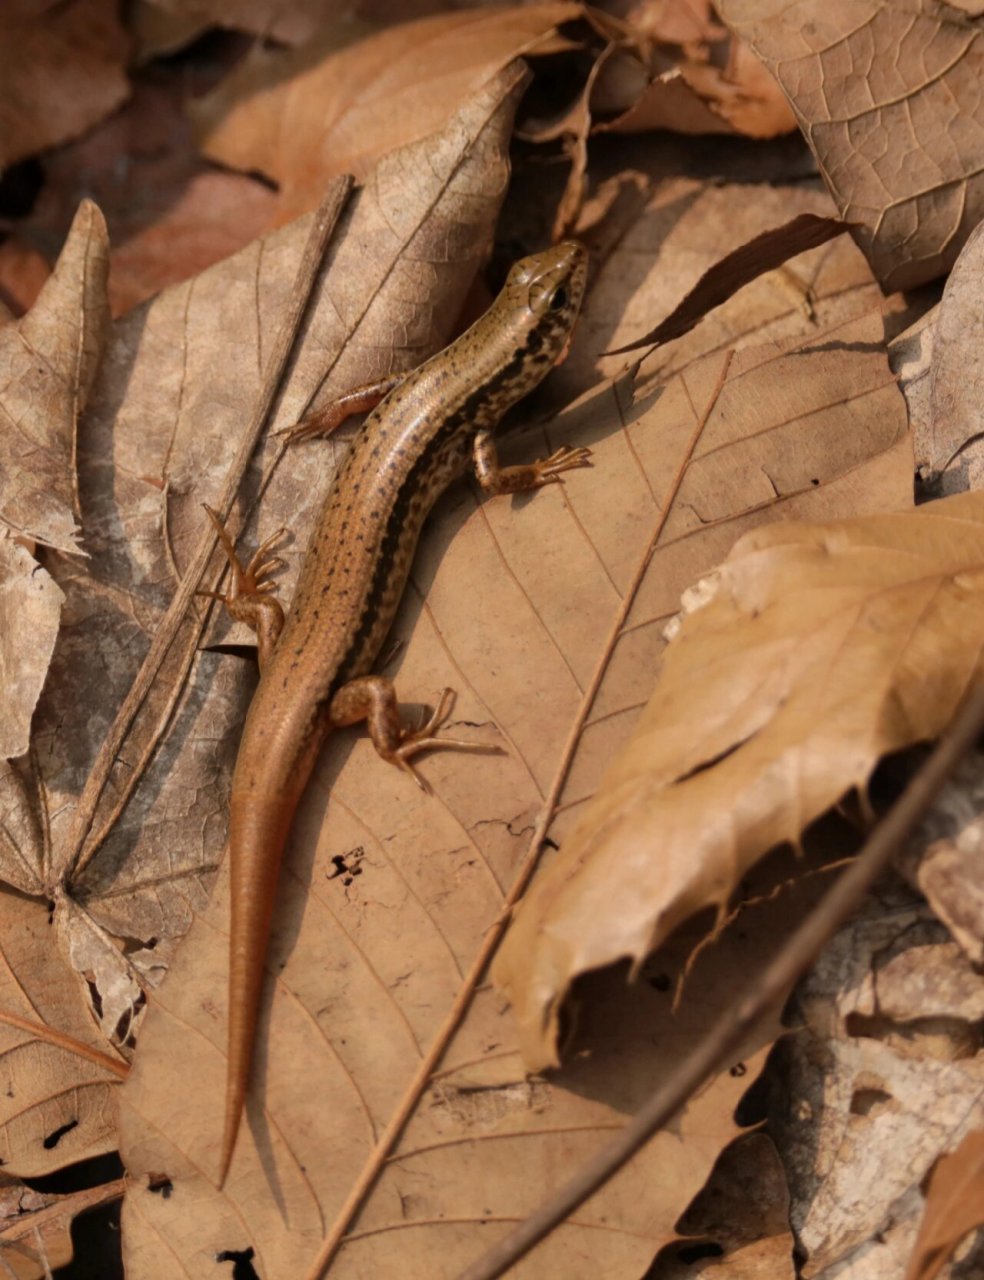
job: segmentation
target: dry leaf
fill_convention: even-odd
[[[113,315],[121,314],[170,284],[189,278],[268,231],[276,219],[277,197],[267,186],[242,174],[218,171],[196,153],[185,111],[188,89],[184,78],[167,80],[159,71],[144,76],[126,105],[100,127],[46,159],[45,183],[28,224],[33,241],[42,248],[61,243],[66,231],[66,213],[84,196],[97,201],[110,229],[112,245],[109,293]]]
[[[0,473],[4,481],[0,504],[0,619],[0,692],[4,713],[0,726],[0,759],[12,759],[28,751],[31,718],[43,685],[58,631],[63,594],[25,547],[14,544],[12,537],[77,552],[75,470],[76,422],[96,374],[109,318],[105,294],[108,259],[105,226],[97,208],[87,203],[80,208],[64,250],[29,315],[0,329],[0,406],[6,428],[0,434]],[[8,880],[29,893],[37,885],[16,867],[6,871]]]
[[[576,421],[591,423],[598,466],[559,493],[523,503],[464,504],[461,493],[450,495],[424,545],[398,635],[419,615],[399,672],[404,698],[439,689],[452,663],[459,691],[458,716],[487,736],[499,730],[510,752],[469,767],[445,752],[424,765],[437,797],[428,801],[380,765],[364,740],[337,735],[300,810],[285,870],[270,961],[274,984],[259,1049],[263,1112],[254,1101],[226,1191],[230,1202],[250,1205],[250,1232],[227,1215],[216,1219],[208,1248],[260,1246],[272,1275],[310,1254],[318,1235],[314,1199],[332,1219],[354,1172],[375,1168],[381,1133],[397,1108],[408,1103],[414,1116],[401,1152],[437,1146],[444,1154],[432,1175],[430,1159],[389,1160],[384,1187],[365,1209],[336,1267],[358,1267],[367,1249],[397,1247],[393,1232],[434,1216],[433,1196],[462,1196],[475,1185],[510,1217],[517,1196],[535,1193],[516,1185],[513,1159],[476,1166],[468,1133],[540,1130],[555,1105],[563,1117],[573,1105],[561,1085],[549,1108],[540,1087],[525,1085],[508,1024],[491,996],[481,989],[435,1080],[420,1064],[423,1055],[446,1040],[444,1025],[482,971],[479,943],[501,912],[504,892],[540,850],[534,821],[564,764],[560,746],[582,708],[620,596],[646,546],[650,520],[675,497],[671,473],[684,464],[693,418],[675,435],[638,415],[626,447],[617,403],[606,394],[550,439],[578,439]],[[127,1166],[167,1167],[194,1179],[195,1195],[204,1195],[221,1119],[191,1115],[180,1084],[191,1070],[210,1099],[221,1091],[224,1020],[216,976],[225,964],[225,902],[220,897],[190,935],[174,977],[156,997],[157,1027],[147,1027],[126,1098],[174,1141],[166,1153],[153,1147],[137,1114],[128,1125]],[[859,418],[843,409],[843,443],[822,472],[836,481],[822,491],[787,476],[786,509],[869,500],[898,502],[910,483],[911,459],[901,447],[885,367],[871,352],[854,357],[870,368],[865,402],[882,433],[867,441],[872,463],[848,452]],[[656,573],[671,578],[699,554],[693,502],[705,493],[712,530],[705,557],[747,516],[736,443],[725,474],[735,481],[731,491],[698,479],[681,504]],[[618,730],[613,711],[635,701],[628,647],[621,649],[576,777],[583,786],[609,750],[601,730]],[[869,321],[817,341],[839,404],[845,393],[829,349],[866,352],[880,326]],[[432,1249],[451,1248],[447,1231],[434,1236],[414,1229],[412,1248],[425,1275],[434,1270]],[[278,1208],[263,1209],[271,1168],[290,1207],[292,1232],[286,1234]],[[469,1224],[482,1206],[471,1203],[453,1238],[463,1260],[479,1248]],[[135,1223],[152,1214],[161,1231],[177,1210],[144,1195]],[[668,427],[681,419],[680,391],[670,387],[659,402]],[[686,392],[698,404],[713,391],[714,375],[703,370]],[[452,1067],[456,1104],[446,1119],[440,1083]],[[786,356],[799,377],[811,361],[802,350]],[[182,1033],[183,1054],[175,1059],[176,1030],[190,1025],[200,1034]],[[745,424],[754,449],[762,428],[758,418]],[[570,1164],[549,1145],[539,1159]],[[643,1054],[637,1069],[648,1080],[651,1064]],[[785,386],[790,376],[780,367],[774,381]],[[526,456],[547,446],[527,441]],[[572,1264],[562,1239],[563,1272]]]
[[[984,63],[980,30],[952,9],[929,0],[794,0],[719,0],[720,16],[758,55],[783,87],[844,220],[863,225],[857,236],[885,290],[910,288],[947,272],[972,229],[984,215],[984,178],[979,167],[984,137],[984,101],[980,92]]]
[[[478,9],[439,14],[388,29],[335,53],[332,46],[321,56],[316,45],[291,53],[267,53],[258,47],[220,87],[195,104],[194,115],[205,154],[231,167],[262,171],[280,184],[282,216],[292,216],[315,204],[328,177],[349,171],[362,178],[381,154],[420,139],[440,127],[463,100],[520,54],[532,51],[552,36],[558,24],[581,16],[582,5],[564,2],[490,10]]]
[[[929,418],[931,434],[927,456],[917,458],[938,474],[957,460],[964,487],[980,488],[984,477],[984,465],[980,444],[984,429],[984,356],[982,352],[984,325],[979,303],[984,269],[984,229],[977,227],[970,235],[947,282],[937,314],[934,337]]]
[[[176,642],[132,732],[110,750],[111,768],[91,813],[78,806],[92,784],[94,762],[202,528],[201,499],[215,502],[289,294],[307,229],[301,224],[259,244],[117,326],[80,433],[78,477],[89,561],[50,553],[46,563],[65,596],[60,633],[33,723],[32,753],[0,773],[3,879],[21,891],[1,894],[8,993],[0,998],[0,1028],[15,1087],[2,1117],[7,1165],[19,1172],[42,1172],[118,1145],[105,1081],[120,1059],[106,1058],[106,1040],[129,1053],[147,987],[160,979],[174,944],[205,897],[224,839],[227,783],[247,694],[241,661],[195,651],[197,621],[191,614],[178,641],[191,637],[192,681],[186,686],[185,650]],[[306,322],[309,344],[294,362],[278,425],[294,422],[324,385],[349,386],[438,347],[488,244],[504,183],[503,145],[523,76],[514,71],[473,101],[445,136],[428,140],[428,164],[397,152],[370,177]],[[47,397],[64,432],[91,376],[92,322],[107,309],[93,297],[102,241],[85,226],[102,224],[90,206],[37,307],[20,325],[44,350],[53,375],[59,373],[59,334],[73,351],[74,367]],[[325,451],[296,449],[272,486],[273,517],[290,509],[302,528],[324,473]],[[15,656],[26,672],[39,665],[31,644]],[[154,749],[170,722],[174,738]],[[71,450],[61,449],[69,481]]]
[[[781,1049],[783,1085],[774,1107],[771,1128],[789,1177],[792,1220],[801,1256],[801,1274],[808,1280],[840,1274],[882,1280],[897,1280],[911,1255],[924,1205],[920,1188],[938,1156],[984,1122],[984,1056],[980,1052],[979,1028],[984,996],[981,981],[929,911],[895,882],[884,884],[861,917],[842,927],[799,988],[788,1017],[796,1030]],[[967,1276],[978,1273],[968,1264]]]
[[[11,1178],[5,1178],[0,1193],[0,1256],[5,1276],[12,1276],[19,1280],[50,1280],[53,1270],[67,1266],[73,1260],[72,1224],[77,1215],[120,1198],[122,1194],[122,1181],[64,1195],[38,1192]]]
[[[84,406],[99,364],[109,316],[105,298],[108,250],[104,220],[96,207],[87,201],[79,208],[68,243],[29,315],[0,329],[0,393],[6,428],[0,435],[0,473],[4,478],[0,520],[10,533],[67,551],[76,551],[75,437],[77,416]]]
[[[711,599],[687,617],[631,744],[621,753],[554,864],[523,905],[497,961],[496,978],[517,1008],[531,1067],[555,1062],[559,1006],[576,975],[626,956],[637,963],[681,921],[707,906],[722,910],[745,870],[773,845],[796,842],[807,825],[852,789],[862,789],[881,755],[935,737],[944,727],[975,673],[984,632],[984,595],[975,589],[984,545],[984,495],[969,493],[913,512],[821,525],[774,525],[744,537],[710,584]]]
[[[724,256],[703,274],[694,287],[659,325],[641,338],[606,353],[610,355],[621,354],[644,346],[659,345],[673,340],[692,330],[706,314],[764,273],[774,270],[791,258],[817,247],[844,233],[849,228],[838,220],[807,213],[762,233]]]
[[[772,1139],[761,1130],[739,1138],[721,1156],[706,1184],[677,1225],[683,1237],[664,1250],[646,1276],[646,1280],[690,1280],[705,1273],[719,1280],[793,1280],[795,1273],[792,1254],[794,1241],[789,1226],[789,1199],[784,1171]]]
[[[896,858],[896,867],[924,896],[973,964],[979,968],[984,964],[984,793],[984,759],[979,752],[973,752],[955,768],[928,815],[907,845]]]
[[[965,1136],[955,1150],[943,1156],[931,1174],[926,1201],[926,1207],[913,1254],[906,1272],[906,1280],[933,1280],[967,1234],[984,1223],[984,1129],[976,1129]]]
[[[797,121],[774,78],[744,44],[732,38],[727,64],[722,67],[709,60],[685,60],[654,77],[631,105],[614,120],[597,126],[597,131],[628,134],[667,128],[687,135],[738,134],[760,139],[771,138],[795,129]]]
[[[0,171],[16,161],[76,136],[116,108],[127,97],[128,85],[124,70],[128,44],[120,25],[115,0],[69,0],[65,3],[40,6],[32,0],[7,0],[0,25]]]

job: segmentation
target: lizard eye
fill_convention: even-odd
[[[568,303],[568,294],[565,286],[560,286],[554,293],[550,301],[549,306],[552,311],[561,311],[565,309]]]

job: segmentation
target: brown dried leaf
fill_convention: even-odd
[[[722,910],[742,875],[769,847],[796,842],[807,825],[849,791],[863,787],[881,755],[938,735],[975,674],[984,634],[984,595],[977,589],[984,549],[984,494],[967,494],[910,512],[835,523],[773,526],[746,536],[703,589],[711,599],[686,617],[633,741],[621,754],[555,863],[522,908],[498,959],[497,978],[517,1005],[532,1066],[555,1061],[559,1006],[576,974],[625,956],[637,963],[681,921],[707,906]]]
[[[177,22],[207,26],[222,26],[252,32],[261,37],[290,44],[302,44],[317,39],[325,40],[326,31],[337,30],[337,38],[352,40],[369,26],[352,13],[358,7],[350,3],[340,5],[338,0],[237,0],[233,6],[226,0],[153,0],[153,5]]]
[[[73,1259],[72,1224],[77,1215],[118,1198],[122,1195],[122,1181],[66,1195],[37,1192],[15,1178],[3,1177],[0,1181],[0,1251],[5,1269],[4,1274],[20,1280],[50,1280],[53,1271],[70,1263]]]
[[[4,708],[0,723],[0,761],[22,756],[29,749],[31,719],[46,676],[58,631],[64,595],[31,554],[15,542],[0,537],[0,704]]]
[[[15,0],[4,5],[0,31],[0,169],[76,136],[116,108],[127,96],[128,84],[124,70],[128,43],[119,22],[115,0],[72,0],[54,5],[40,6],[32,0]]]
[[[78,550],[75,517],[77,506],[74,469],[76,421],[91,388],[102,353],[109,316],[106,295],[108,249],[104,219],[92,202],[81,204],[62,255],[29,314],[0,330],[0,403],[6,427],[0,435],[0,472],[4,479],[0,519],[10,533],[70,552]]]
[[[646,346],[663,344],[688,333],[708,313],[758,277],[779,267],[791,258],[825,243],[848,230],[848,226],[838,220],[807,213],[760,234],[723,257],[704,273],[693,288],[661,323],[642,337],[606,353],[610,355],[622,354]]]
[[[399,674],[404,697],[440,688],[452,664],[460,694],[456,716],[492,741],[498,727],[509,753],[468,765],[451,753],[437,753],[424,766],[436,796],[424,797],[376,760],[365,739],[339,734],[324,756],[295,825],[278,904],[257,1090],[226,1190],[226,1209],[200,1241],[203,1251],[254,1246],[271,1276],[297,1274],[298,1260],[309,1258],[354,1177],[378,1168],[386,1125],[406,1105],[411,1124],[333,1267],[341,1276],[379,1270],[385,1258],[412,1256],[421,1276],[478,1252],[477,1218],[515,1215],[530,1205],[540,1183],[597,1142],[597,1129],[640,1100],[636,1085],[657,1069],[645,1036],[625,1039],[625,1025],[648,1015],[623,1013],[612,995],[591,1004],[583,1033],[592,1055],[559,1082],[525,1084],[509,1019],[482,986],[435,1074],[427,1063],[484,969],[483,939],[540,851],[536,814],[547,811],[566,768],[562,745],[592,694],[592,676],[635,564],[647,552],[648,524],[674,493],[667,475],[686,462],[686,435],[634,420],[627,448],[617,401],[605,392],[551,436],[593,443],[599,466],[514,511],[508,502],[473,505],[451,494],[424,545],[398,635],[417,619]],[[132,1171],[166,1165],[199,1197],[209,1196],[221,1116],[192,1114],[180,1083],[191,1071],[209,1100],[222,1093],[224,1000],[215,975],[225,967],[224,890],[193,929],[174,974],[156,996],[157,1026],[148,1029],[124,1100],[137,1111],[128,1124],[127,1162]],[[836,482],[818,491],[804,477],[780,476],[786,498],[774,510],[850,509],[863,489],[871,502],[898,502],[910,483],[911,460],[892,415],[891,383],[881,362],[869,354],[870,464],[846,449],[859,427],[847,408],[822,474]],[[720,521],[703,552],[710,564],[720,543],[762,498],[742,499],[744,479],[733,454],[723,471],[735,484],[723,494],[705,481],[680,499],[656,574],[672,581],[700,555],[692,499],[703,490]],[[636,696],[629,649],[654,638],[631,626],[632,638],[614,663],[574,786],[587,786]],[[632,1266],[659,1241],[641,1229],[631,1181],[616,1183],[584,1222],[606,1218],[605,1248],[616,1239]],[[552,1274],[597,1274],[597,1260],[577,1229],[556,1239]],[[820,350],[868,350],[879,325],[873,320],[819,339]],[[698,1184],[724,1135],[721,1093],[710,1096],[713,1141],[695,1150]],[[173,1208],[142,1192],[133,1216],[168,1231]],[[674,1219],[660,1189],[644,1204],[663,1231]],[[681,392],[670,388],[666,422],[680,421]],[[800,380],[810,358],[800,349],[786,357]],[[265,1190],[275,1177],[291,1225]],[[699,404],[702,379],[714,383],[706,368],[687,389]],[[430,1229],[438,1198],[447,1217],[441,1230]],[[830,359],[830,389],[843,396],[835,360]],[[592,1034],[609,1008],[609,1038]],[[761,422],[746,425],[755,449]],[[787,368],[777,370],[777,385],[791,382]],[[517,1160],[532,1173],[517,1180]],[[162,1150],[152,1133],[172,1138]]]
[[[58,150],[46,161],[44,186],[26,228],[40,246],[61,243],[67,231],[66,214],[85,195],[97,202],[111,230],[109,297],[114,316],[123,313],[168,285],[189,278],[256,239],[275,223],[277,196],[259,181],[241,174],[217,171],[197,153],[184,111],[188,93],[184,78],[168,79],[159,71],[151,75],[145,73],[125,107],[79,140]]]
[[[927,447],[916,458],[938,474],[959,458],[964,486],[980,487],[982,475],[981,449],[969,450],[967,445],[979,444],[984,431],[984,352],[984,321],[979,304],[984,273],[984,228],[978,226],[970,235],[947,282],[936,318],[934,338],[929,412],[930,436],[919,440]]]
[[[79,821],[79,799],[100,749],[203,529],[200,500],[216,501],[293,284],[307,229],[302,223],[267,239],[118,324],[79,436],[79,483],[89,561],[50,554],[46,563],[66,598],[57,646],[33,723],[32,753],[0,773],[0,822],[4,880],[21,892],[0,894],[10,920],[3,930],[9,991],[0,1008],[19,1016],[9,1044],[18,1084],[1,1116],[8,1166],[35,1173],[114,1147],[119,1139],[106,1097],[106,1065],[96,1070],[84,1054],[108,1041],[129,1053],[147,987],[159,979],[195,908],[201,908],[224,841],[226,794],[246,693],[242,661],[196,651],[198,617],[190,612],[133,729],[114,750],[107,782],[90,820]],[[504,183],[504,146],[523,75],[513,70],[472,101],[443,135],[426,140],[427,164],[411,152],[395,153],[373,173],[332,255],[332,271],[319,283],[307,323],[308,342],[295,361],[280,404],[280,426],[294,422],[315,396],[415,362],[443,341],[472,275],[487,250]],[[325,470],[325,450],[296,449],[270,486],[272,520],[291,512],[302,539]],[[63,389],[68,404],[80,399],[78,379],[89,380],[89,341],[71,307],[76,383]],[[74,1038],[71,1048],[48,1048],[59,1030]],[[21,326],[45,335],[36,309]],[[66,289],[62,265],[45,290]],[[16,655],[27,671],[36,658],[29,648]]]
[[[984,217],[984,176],[979,165],[984,139],[984,46],[979,28],[951,9],[928,0],[887,3],[869,0],[719,0],[718,11],[731,28],[750,45],[782,85],[844,220],[861,224],[857,237],[885,290],[910,288],[948,271],[973,227]]]
[[[653,78],[633,104],[615,120],[597,126],[597,132],[635,133],[659,129],[667,129],[690,135],[735,134],[764,139],[778,136],[796,129],[797,121],[774,78],[755,55],[740,41],[732,39],[725,67],[708,60],[684,60]]]
[[[966,1235],[984,1222],[984,1129],[977,1129],[967,1134],[956,1148],[941,1159],[934,1169],[929,1183],[924,1214],[913,1254],[904,1280],[934,1280]]]
[[[900,883],[889,880],[868,900],[859,917],[842,926],[798,988],[787,1017],[796,1031],[783,1050],[785,1086],[769,1121],[788,1175],[803,1278],[851,1274],[901,1277],[911,1256],[924,1206],[922,1187],[941,1152],[954,1148],[967,1132],[984,1126],[984,1063],[979,1033],[984,994],[980,979],[923,903],[915,903]],[[980,1246],[976,1266],[965,1258],[964,1275],[976,1275],[980,1269]]]
[[[268,53],[258,47],[221,86],[194,105],[194,116],[206,155],[232,167],[263,172],[280,183],[282,216],[293,216],[315,204],[328,178],[347,171],[363,177],[382,153],[418,140],[438,128],[471,93],[520,54],[532,52],[551,38],[558,24],[581,15],[581,4],[560,2],[504,9],[455,11],[392,27],[337,52],[331,43],[323,54],[315,44],[293,53]]]

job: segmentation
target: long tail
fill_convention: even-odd
[[[230,964],[229,969],[226,1098],[218,1184],[221,1189],[227,1177],[243,1113],[253,1059],[254,1043],[265,973],[265,961],[282,855],[297,797],[241,795],[232,794],[229,835],[231,880]]]

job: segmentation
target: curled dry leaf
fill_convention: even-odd
[[[984,629],[984,597],[979,588],[984,552],[984,494],[956,497],[920,511],[824,525],[775,525],[742,539],[716,576],[711,601],[686,618],[638,730],[564,844],[563,851],[521,908],[497,962],[496,977],[517,1008],[530,1065],[556,1062],[557,1013],[566,992],[577,974],[627,956],[638,964],[682,920],[705,907],[723,908],[745,870],[771,847],[797,841],[806,826],[850,790],[863,787],[881,755],[938,735],[977,670]]]
[[[933,1280],[966,1236],[984,1222],[984,1129],[977,1129],[967,1134],[954,1151],[943,1156],[934,1169],[929,1182],[925,1211],[905,1280]]]
[[[73,0],[52,6],[16,1],[5,5],[0,22],[0,171],[14,162],[73,138],[114,110],[128,95],[126,72],[127,42],[114,0]]]
[[[315,44],[293,53],[268,53],[258,47],[221,86],[195,104],[194,114],[205,155],[232,167],[263,172],[280,184],[282,217],[293,216],[315,204],[328,177],[349,171],[362,178],[381,154],[432,134],[481,85],[519,55],[547,47],[559,24],[582,15],[580,3],[560,2],[510,8],[473,9],[440,14],[391,27],[338,51],[336,35],[321,56]]]
[[[719,14],[753,49],[782,85],[844,220],[862,224],[856,236],[885,290],[910,288],[947,272],[968,236],[984,214],[984,176],[979,165],[984,139],[984,48],[980,27],[953,9],[924,0],[905,5],[861,0],[719,0]]]

